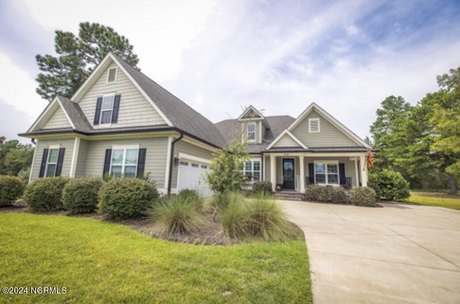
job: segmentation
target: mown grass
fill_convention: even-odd
[[[411,191],[411,195],[409,199],[406,200],[406,202],[412,203],[429,206],[435,206],[448,208],[453,209],[460,210],[460,196],[451,196],[444,193],[432,192],[417,192]]]
[[[312,303],[312,297],[308,262],[305,243],[301,240],[283,242],[249,243],[227,246],[207,246],[176,243],[151,238],[122,225],[88,218],[0,212],[0,280],[2,286],[46,286],[67,287],[66,295],[0,295],[0,302],[9,303],[53,302],[66,303],[74,302],[109,303],[276,303]]]

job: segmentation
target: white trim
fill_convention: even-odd
[[[259,121],[259,140],[256,142],[261,143],[262,141],[262,121]]]
[[[55,108],[57,104],[61,109],[64,113],[69,123],[73,129],[76,129],[73,123],[65,109],[62,105],[60,99],[59,101],[59,97],[55,97],[45,108],[41,114],[27,131],[28,132],[35,130],[35,129],[42,121],[44,119],[49,115],[47,123],[53,116],[55,114],[51,115],[48,114],[50,110]],[[54,110],[57,112],[58,108]]]
[[[69,177],[73,178],[76,176],[76,172],[78,157],[79,150],[80,144],[80,139],[79,137],[75,137],[74,145],[73,150],[70,169],[69,176]]]
[[[71,99],[78,103],[82,98],[77,98],[83,91],[93,80],[97,76],[99,76],[99,72],[109,59],[116,63],[118,67],[133,84],[150,103],[167,124],[169,126],[174,126],[171,122],[158,107],[154,102],[145,92],[140,86],[132,77],[115,57],[110,51],[103,60],[99,64],[96,68],[91,74],[88,78],[72,97]]]
[[[118,68],[116,67],[109,67],[107,73],[106,84],[115,83],[117,82],[118,76],[117,78],[118,72]],[[110,70],[112,70],[115,69],[115,77],[113,81],[109,81]]]
[[[36,155],[37,150],[38,148],[38,144],[39,140],[37,138],[35,142],[35,147],[34,151],[33,156],[31,167],[31,170],[30,170],[28,182],[30,183],[32,179],[33,169],[34,171],[34,166]]]
[[[178,155],[180,160],[184,159],[188,160],[193,161],[204,163],[209,165],[211,161],[211,160],[199,157],[184,153],[180,152]]]
[[[251,143],[256,142],[257,142],[257,126],[256,122],[250,122],[246,123],[246,141]],[[254,126],[254,139],[249,139],[249,125]]]
[[[346,135],[356,143],[365,147],[370,148],[363,140],[344,125],[323,109],[315,103],[313,101],[301,114],[287,129],[291,131],[314,109],[333,125],[343,132]]]
[[[308,121],[308,127],[309,133],[320,133],[320,118],[309,118]],[[313,131],[311,127],[313,121],[317,121],[318,129],[317,131]]]
[[[140,148],[140,144],[134,144],[132,145],[112,145],[112,150],[115,149],[138,149]]]
[[[308,147],[306,146],[298,139],[287,129],[286,129],[270,144],[267,148],[267,150],[271,149],[283,136],[287,134],[289,136],[301,147],[306,150],[308,150]]]
[[[168,189],[169,183],[170,165],[171,159],[171,153],[173,137],[172,136],[168,136],[167,148],[166,157],[165,179],[164,181],[165,189]],[[172,183],[172,180],[171,181]]]
[[[337,160],[323,160],[317,159],[313,161],[314,165],[313,176],[314,174],[314,184],[317,185],[337,186],[340,186],[340,174],[339,161]],[[337,167],[337,178],[338,182],[337,184],[329,183],[328,184],[327,177],[328,174],[327,169],[327,165],[329,164],[335,164]],[[316,180],[316,168],[315,164],[318,164],[316,163],[321,163],[326,165],[325,168],[325,174],[324,172],[326,182],[324,183],[317,183]]]
[[[253,110],[256,114],[260,116],[261,119],[264,119],[264,117],[261,112],[257,110],[254,106],[250,105],[251,106],[248,106],[238,118],[238,120],[243,120],[244,115],[246,115],[249,110]],[[256,118],[250,118],[249,120],[258,119]]]

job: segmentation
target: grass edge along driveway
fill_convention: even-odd
[[[304,239],[280,243],[247,243],[228,246],[209,246],[175,243],[151,238],[123,225],[86,218],[55,215],[43,215],[1,212],[0,217],[0,275],[1,287],[66,287],[66,294],[56,295],[0,295],[0,303],[55,302],[85,302],[116,303],[123,302],[178,303],[312,303],[311,283],[306,248]]]
[[[411,191],[411,196],[405,201],[408,203],[412,203],[420,205],[440,207],[448,208],[456,210],[460,210],[460,196],[454,196],[448,195],[444,193],[430,192],[423,192]]]

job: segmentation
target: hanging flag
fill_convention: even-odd
[[[367,165],[368,169],[372,169],[374,166],[374,154],[371,149],[368,149],[367,152],[366,157],[367,161]]]

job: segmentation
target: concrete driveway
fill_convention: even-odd
[[[280,201],[292,220],[303,229],[306,239],[311,267],[314,302],[318,304],[327,303],[460,303],[460,212],[438,207],[410,206],[401,204],[382,204],[383,208],[371,208],[302,202]]]

